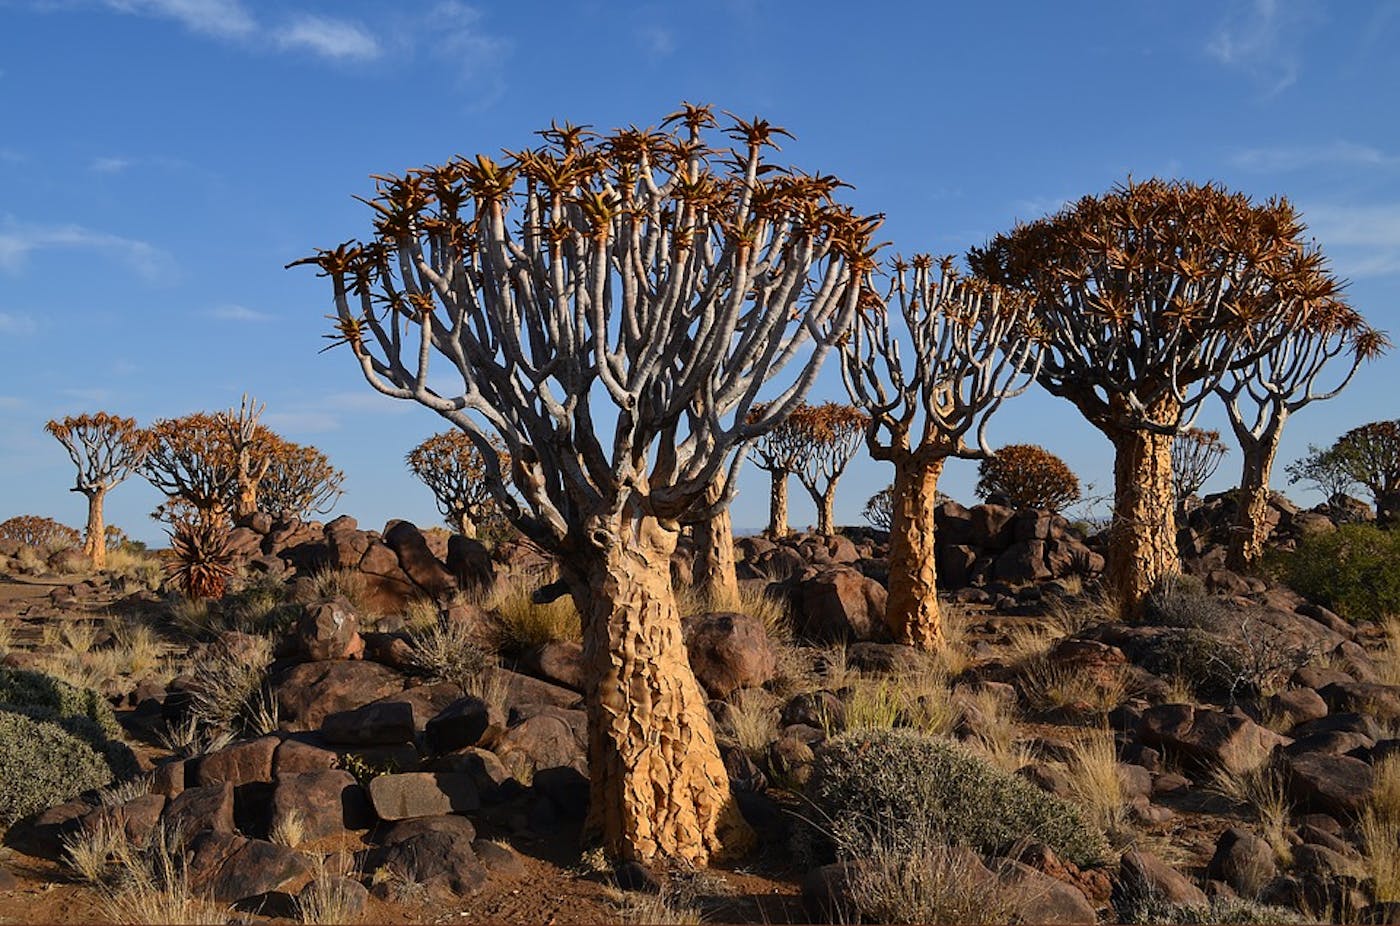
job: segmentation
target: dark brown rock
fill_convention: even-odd
[[[417,587],[434,599],[444,599],[457,589],[457,582],[446,566],[433,554],[420,530],[411,522],[400,520],[387,524],[383,536],[384,543],[397,554],[400,568]]]
[[[883,640],[888,636],[884,622],[887,597],[885,588],[851,567],[831,567],[815,573],[799,582],[795,618],[798,634],[806,639],[819,641],[852,642],[864,640]]]
[[[1322,813],[1352,815],[1363,809],[1374,788],[1375,780],[1373,769],[1367,763],[1348,756],[1328,755],[1320,751],[1285,757],[1284,763],[1290,794],[1301,808]]]
[[[586,770],[587,721],[584,711],[574,711],[551,707],[539,707],[513,724],[497,738],[493,750],[517,779],[523,782],[530,782],[537,770],[568,766]]]
[[[552,641],[537,646],[527,651],[520,660],[520,666],[524,671],[545,681],[578,692],[583,692],[583,677],[582,648],[580,644],[567,641]]]
[[[341,711],[328,715],[321,725],[320,731],[326,742],[335,745],[364,746],[390,745],[412,743],[415,736],[413,709],[409,703],[402,701],[377,701],[351,710]]]
[[[385,820],[400,820],[409,818],[475,811],[480,808],[480,798],[471,777],[464,774],[417,772],[377,776],[371,780],[369,788],[371,801],[378,816]]]
[[[440,754],[484,743],[488,745],[494,742],[504,730],[506,719],[498,709],[477,698],[469,696],[457,700],[428,722],[425,727],[425,743],[432,752]]]
[[[739,688],[756,688],[771,680],[776,670],[776,658],[765,627],[757,618],[737,613],[720,612],[689,617],[683,621],[683,633],[691,667],[698,681],[711,698],[724,699]]]
[[[349,602],[341,596],[317,601],[304,605],[294,631],[297,651],[303,658],[314,661],[356,659],[363,657],[365,643],[359,633],[359,620]]]
[[[273,685],[284,730],[299,731],[318,729],[330,714],[356,708],[403,689],[403,678],[397,673],[376,663],[363,661],[323,661],[296,665],[280,674]]]
[[[1284,742],[1282,737],[1257,724],[1242,714],[1228,714],[1208,708],[1177,704],[1156,705],[1144,712],[1139,731],[1141,740],[1148,745],[1166,747],[1199,766],[1220,766],[1232,772],[1241,772],[1253,769],[1266,760],[1273,749]]]
[[[350,772],[338,769],[325,769],[281,777],[274,787],[271,800],[271,825],[274,829],[294,817],[301,820],[306,840],[314,840],[366,828],[373,823],[374,814],[367,795]]]
[[[1218,841],[1214,855],[1208,866],[1207,876],[1224,882],[1240,895],[1246,897],[1257,897],[1278,872],[1273,848],[1263,839],[1244,829],[1236,827],[1225,831]]]
[[[273,779],[336,768],[339,760],[338,753],[315,744],[296,739],[288,739],[281,742],[273,756]]]
[[[1205,894],[1187,878],[1156,856],[1139,850],[1133,850],[1123,855],[1114,888],[1114,905],[1121,911],[1130,910],[1144,899],[1150,898],[1172,905],[1204,906],[1207,902]]]
[[[235,829],[234,820],[234,789],[232,784],[226,783],[187,789],[168,802],[163,813],[164,822],[187,836],[206,830],[222,833],[233,833]]]
[[[211,895],[216,902],[234,903],[278,891],[294,892],[300,889],[311,876],[311,869],[305,858],[293,850],[263,840],[247,840],[224,861],[212,883]]]
[[[281,741],[277,736],[264,736],[256,739],[234,744],[200,758],[197,763],[196,781],[200,786],[215,785],[225,782],[237,786],[253,782],[271,782],[273,778],[273,756]]]

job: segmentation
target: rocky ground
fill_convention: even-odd
[[[907,908],[872,905],[873,867],[914,870],[875,851],[858,857],[817,819],[842,743],[885,750],[892,730],[953,747],[976,764],[977,793],[1073,820],[1095,847],[1031,828],[1019,838],[921,854],[923,869],[957,874],[939,881],[943,906],[910,917],[1050,922],[1392,920],[1391,905],[1400,848],[1400,723],[1400,655],[1382,627],[1354,624],[1267,581],[1225,573],[1210,537],[1222,505],[1208,506],[1182,530],[1192,576],[1162,589],[1143,624],[1111,622],[1096,587],[1103,548],[1048,513],[948,503],[939,511],[949,644],[931,657],[883,640],[884,548],[879,533],[740,539],[741,606],[717,612],[688,593],[685,549],[674,560],[692,666],[707,693],[738,802],[760,836],[760,850],[734,867],[703,871],[614,869],[580,846],[587,785],[576,616],[567,601],[534,606],[528,593],[551,576],[548,560],[521,542],[486,547],[396,521],[373,533],[350,520],[280,526],[256,517],[234,531],[242,572],[223,603],[204,607],[152,589],[148,570],[86,577],[23,567],[18,551],[0,549],[0,606],[7,678],[34,672],[101,693],[140,772],[131,781],[42,806],[8,828],[0,874],[0,919],[32,922],[93,920],[535,922],[792,922],[890,918]],[[1325,525],[1280,503],[1275,510],[1279,544]],[[972,807],[990,833],[1018,811],[987,800]],[[985,901],[954,916],[952,882]]]

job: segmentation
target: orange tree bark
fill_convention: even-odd
[[[107,490],[104,486],[85,493],[88,501],[88,511],[83,552],[91,561],[95,570],[103,570],[106,566],[106,545],[104,511],[105,497]]]
[[[709,606],[721,610],[729,610],[738,607],[739,596],[731,512],[726,508],[713,516],[694,525],[695,557],[693,581],[695,589]]]
[[[788,481],[791,475],[786,471],[774,469],[770,471],[771,480],[770,495],[770,510],[769,535],[775,539],[785,537],[789,534],[788,501]]]
[[[938,481],[944,466],[945,457],[920,454],[899,454],[894,457],[895,471],[890,539],[889,577],[886,621],[896,641],[926,649],[937,648],[944,638],[936,586],[935,512]]]
[[[1130,619],[1140,615],[1148,593],[1162,577],[1181,571],[1176,542],[1175,503],[1171,463],[1172,435],[1136,428],[1105,428],[1105,432],[1114,444],[1115,503],[1109,538],[1107,575],[1123,616]]]
[[[614,540],[608,548],[569,559],[564,573],[584,622],[583,646],[589,738],[590,799],[587,830],[612,858],[644,860],[664,857],[698,862],[748,850],[754,837],[737,809],[712,729],[705,696],[691,672],[670,580],[670,557],[676,546],[677,531],[647,516],[624,523],[620,517],[601,531]]]
[[[1277,443],[1262,442],[1257,445],[1243,448],[1243,467],[1241,484],[1237,493],[1237,511],[1227,547],[1226,567],[1235,571],[1244,571],[1257,562],[1262,555],[1269,531],[1265,518],[1269,506],[1271,472],[1277,449]]]

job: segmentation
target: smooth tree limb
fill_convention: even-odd
[[[868,285],[856,326],[842,348],[842,375],[853,403],[869,417],[865,440],[873,458],[894,464],[887,624],[897,641],[928,649],[942,645],[944,636],[936,589],[935,510],[939,502],[938,479],[948,457],[977,458],[991,454],[984,438],[988,420],[1004,400],[1023,392],[1033,378],[1039,359],[1039,346],[1023,297],[978,280],[961,278],[946,258],[935,275],[932,258],[920,255],[911,262],[895,261],[889,295],[882,300]],[[897,311],[904,330],[896,335],[889,318]],[[903,360],[902,337],[909,338],[911,361]]]
[[[1108,578],[1121,612],[1130,617],[1139,613],[1151,588],[1165,576],[1179,571],[1171,467],[1171,442],[1231,369],[1244,369],[1336,296],[1338,289],[1320,252],[1304,239],[1304,227],[1294,207],[1281,197],[1261,204],[1216,186],[1155,180],[1122,184],[1103,196],[1088,196],[1056,214],[1016,228],[969,252],[969,263],[977,275],[1028,294],[1046,351],[1037,379],[1050,392],[1071,402],[1115,447],[1115,508],[1110,532]]]
[[[599,136],[572,125],[550,127],[540,148],[508,153],[503,163],[481,154],[379,180],[373,241],[351,242],[307,259],[332,280],[335,342],[348,345],[369,384],[384,395],[422,403],[462,430],[481,452],[496,502],[520,531],[560,557],[564,577],[583,618],[591,799],[587,829],[611,856],[632,859],[675,858],[697,863],[746,846],[751,836],[733,801],[701,691],[689,669],[668,568],[680,526],[728,506],[745,445],[782,422],[803,399],[827,354],[853,315],[878,219],[860,217],[833,199],[840,181],[777,167],[764,157],[782,131],[762,120],[734,121],[724,129],[734,144],[714,147],[716,121],[707,107],[686,105],[659,130],[628,128]],[[504,445],[515,493],[508,494],[493,436]],[[764,415],[749,417],[762,392],[769,396]]]
[[[138,428],[134,419],[99,412],[49,421],[44,428],[64,446],[77,469],[76,483],[72,490],[86,496],[88,511],[82,551],[91,561],[95,569],[105,569],[107,548],[104,504],[107,493],[139,469],[150,448],[150,438],[146,432]]]

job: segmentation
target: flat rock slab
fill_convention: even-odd
[[[412,772],[379,776],[369,783],[370,797],[375,811],[382,820],[398,820],[474,811],[480,809],[481,804],[477,789],[470,775],[460,773],[438,772]]]

